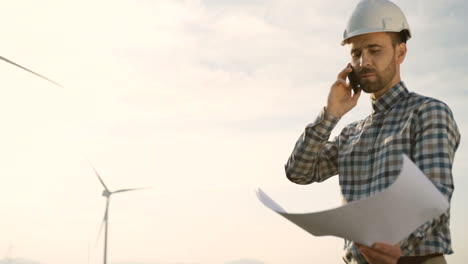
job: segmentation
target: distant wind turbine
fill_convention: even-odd
[[[112,194],[125,192],[139,190],[145,189],[149,189],[151,187],[140,188],[122,189],[114,191],[110,191],[102,179],[97,171],[91,163],[90,164],[99,180],[104,188],[104,190],[102,194],[102,196],[106,197],[106,207],[104,217],[99,230],[98,233],[98,239],[102,229],[103,224],[104,226],[105,224],[104,246],[104,264],[107,264],[107,245],[108,231],[109,213],[109,209],[110,197]]]
[[[8,262],[5,263],[11,264],[12,263],[13,255],[13,247],[10,241],[10,244],[8,248],[4,259]]]
[[[2,56],[0,56],[0,59],[4,61],[20,68],[31,73],[44,79],[58,86],[63,88],[64,87],[60,84],[44,76],[37,73],[22,66]]]

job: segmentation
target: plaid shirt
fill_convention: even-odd
[[[409,92],[402,81],[372,103],[373,113],[362,120],[348,124],[333,141],[329,141],[330,133],[339,120],[323,110],[314,123],[308,125],[298,140],[285,168],[288,179],[299,184],[306,184],[323,181],[338,173],[341,191],[346,201],[360,200],[383,190],[393,183],[400,171],[402,162],[402,153],[406,153],[436,186],[445,197],[450,201],[454,188],[452,176],[452,165],[455,152],[459,144],[460,134],[449,107],[441,101]],[[426,223],[399,243],[404,256],[419,256],[434,253],[453,254],[449,226],[449,210],[445,214]],[[345,258],[351,263],[367,263],[351,241],[345,241]]]

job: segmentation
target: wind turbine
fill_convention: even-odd
[[[97,171],[92,164],[90,164],[99,180],[104,188],[102,195],[102,196],[106,197],[106,207],[104,217],[99,230],[98,235],[98,239],[102,229],[103,224],[104,226],[105,224],[104,246],[104,264],[107,264],[107,244],[108,232],[109,212],[109,208],[110,198],[112,194],[125,192],[139,190],[145,189],[149,189],[149,187],[141,188],[120,189],[115,191],[110,191],[102,179]]]
[[[63,86],[56,82],[44,76],[37,73],[22,66],[2,56],[0,56],[0,60],[2,60],[13,65],[18,67],[33,74],[42,78],[54,84],[63,88]]]
[[[11,264],[12,263],[13,255],[13,247],[10,241],[10,244],[8,248],[4,259],[8,262],[5,263]]]

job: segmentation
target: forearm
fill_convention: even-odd
[[[286,177],[293,182],[300,184],[305,184],[322,181],[333,175],[337,174],[337,165],[338,147],[336,142],[328,142],[332,130],[340,119],[329,114],[322,110],[316,121],[306,127],[305,131],[298,140],[285,166]]]

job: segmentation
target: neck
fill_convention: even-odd
[[[379,98],[394,86],[400,82],[401,82],[401,79],[399,75],[396,75],[394,79],[390,82],[382,89],[374,93],[371,93],[371,98],[372,100],[376,100]]]

